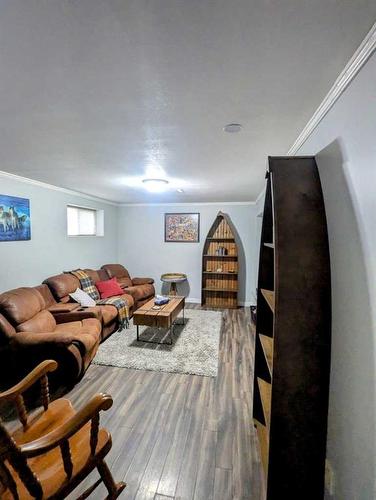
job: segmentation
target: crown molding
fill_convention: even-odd
[[[220,205],[225,206],[250,206],[255,205],[256,201],[234,202],[227,202],[220,201],[216,202],[188,202],[162,203],[121,203],[117,206],[124,207],[141,207],[162,206],[216,206]]]
[[[376,23],[375,23],[338,77],[329,91],[317,109],[287,153],[287,155],[294,156],[300,148],[312,133],[321,121],[359,72],[376,49]]]
[[[323,100],[286,154],[289,156],[294,156],[316,128],[338,99],[346,89],[369,59],[376,49],[376,22],[372,27],[355,52],[326,95]],[[265,187],[257,197],[256,204],[264,194]]]
[[[90,195],[77,191],[57,186],[25,177],[10,173],[2,171],[0,171],[0,177],[6,178],[20,182],[51,190],[58,191],[69,195],[76,196],[94,201],[101,203],[110,205],[115,206],[119,206],[119,204],[102,198]]]

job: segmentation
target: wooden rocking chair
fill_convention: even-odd
[[[1,500],[48,499],[63,499],[79,485],[94,468],[98,469],[101,478],[78,498],[82,499],[87,498],[102,481],[108,490],[108,499],[116,499],[125,487],[125,482],[115,483],[110,471],[104,460],[112,445],[111,436],[105,429],[99,428],[99,414],[101,410],[107,410],[113,405],[111,396],[104,394],[97,394],[79,411],[75,411],[69,400],[61,398],[50,403],[47,373],[57,369],[57,362],[50,360],[45,360],[20,382],[10,389],[0,394],[0,401],[11,401],[15,403],[19,419],[23,426],[10,433],[0,420],[0,496]],[[23,393],[39,380],[41,385],[41,398],[44,409],[34,416],[28,417],[23,397]]]

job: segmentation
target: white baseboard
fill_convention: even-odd
[[[200,304],[201,304],[201,299],[187,297],[186,300],[187,303]],[[240,301],[239,304],[239,306],[245,307],[249,307],[255,304],[251,301]]]
[[[187,304],[188,303],[201,304],[201,299],[194,298],[188,297],[186,299]]]

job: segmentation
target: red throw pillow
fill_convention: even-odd
[[[115,276],[114,277],[110,279],[105,281],[99,281],[95,283],[96,286],[100,294],[101,299],[109,298],[110,297],[114,296],[121,295],[124,293],[117,281]]]

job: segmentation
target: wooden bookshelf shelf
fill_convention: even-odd
[[[203,288],[204,291],[209,291],[226,292],[237,293],[238,291],[237,289],[227,288],[219,288],[214,287],[210,288]]]
[[[272,375],[273,357],[273,338],[267,336],[262,334],[259,334],[259,336],[264,353],[269,369],[271,375]]]
[[[232,272],[225,272],[207,271],[203,271],[203,274],[220,275],[226,275],[233,276],[237,276],[238,273]]]
[[[323,500],[326,447],[326,440],[330,363],[331,298],[329,252],[324,203],[317,166],[314,157],[269,158],[261,236],[257,293],[257,309],[253,398],[253,417],[258,439],[260,456],[264,472],[266,500],[279,500],[283,498],[303,498],[307,500]]]
[[[275,305],[275,296],[273,291],[269,290],[261,289],[261,292],[263,296],[264,297],[273,313],[274,313]]]
[[[265,381],[258,377],[257,380],[259,388],[261,399],[264,415],[264,416],[266,423],[266,427],[269,428],[270,426],[270,420],[271,398],[271,388],[272,388],[271,384]]]
[[[231,222],[227,214],[219,212],[206,238],[203,251],[202,268],[202,305],[217,308],[237,308],[238,279],[238,251]]]
[[[208,237],[207,240],[212,241],[235,241],[235,239],[233,238],[212,238]]]
[[[258,420],[254,419],[254,423],[256,428],[260,447],[261,462],[264,470],[267,476],[268,465],[269,445],[269,432],[266,426],[259,422]]]
[[[219,259],[225,258],[229,258],[238,259],[238,256],[236,255],[222,255],[208,254],[204,254],[203,257],[209,257]]]

